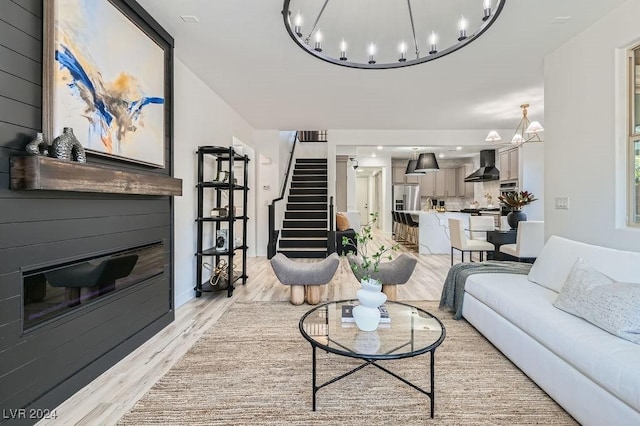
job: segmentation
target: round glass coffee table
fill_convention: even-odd
[[[389,321],[380,323],[377,330],[369,332],[360,331],[354,322],[349,321],[349,309],[358,304],[358,300],[344,300],[320,305],[305,313],[299,322],[299,328],[302,335],[312,345],[312,375],[313,411],[316,411],[316,395],[318,390],[350,375],[369,365],[374,366],[396,378],[427,396],[430,400],[430,409],[431,419],[434,415],[434,376],[435,350],[444,340],[446,332],[444,326],[440,320],[425,310],[405,303],[387,301],[383,306],[387,308]],[[377,363],[380,360],[397,360],[416,356],[430,353],[430,388],[428,392]],[[316,381],[316,352],[317,348],[342,356],[361,359],[366,361],[361,365],[320,385]]]

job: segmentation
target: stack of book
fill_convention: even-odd
[[[355,322],[352,311],[355,305],[348,304],[344,304],[342,307],[342,323],[350,323]],[[390,323],[390,319],[389,312],[386,306],[383,305],[378,308],[380,312],[380,323],[382,324],[386,323]]]

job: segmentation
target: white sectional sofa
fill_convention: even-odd
[[[466,281],[462,312],[465,319],[478,330],[579,422],[585,425],[640,425],[640,346],[609,333],[580,318],[554,307],[553,303],[577,258],[581,257],[597,270],[620,282],[640,283],[640,253],[621,251],[582,243],[552,236],[547,242],[528,275],[486,273],[471,275]]]

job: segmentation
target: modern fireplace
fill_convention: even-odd
[[[50,267],[23,271],[23,330],[26,331],[51,320],[79,309],[111,294],[136,285],[163,273],[164,267],[164,245],[159,243],[136,247],[100,256],[96,256]]]

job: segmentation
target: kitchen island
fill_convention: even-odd
[[[432,211],[428,212],[421,212],[419,218],[419,254],[450,254],[451,250],[451,243],[448,219],[454,219],[461,220],[465,229],[469,229],[469,219],[471,215],[467,213],[453,212],[441,212]]]

